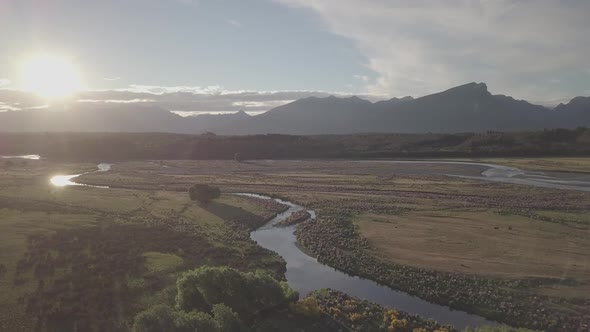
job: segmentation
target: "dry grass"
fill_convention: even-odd
[[[356,219],[363,236],[369,240],[377,255],[388,261],[438,270],[517,278],[526,277],[552,277],[559,278],[570,277],[590,281],[590,232],[567,227],[560,224],[543,222],[520,216],[504,216],[487,212],[460,212],[444,215],[425,212],[405,214],[401,216],[363,214]]]

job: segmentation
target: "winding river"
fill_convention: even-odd
[[[292,214],[305,208],[294,203],[278,199],[273,200],[288,205],[289,209],[278,215],[263,226],[251,233],[251,238],[261,246],[277,253],[286,261],[287,267],[286,277],[288,284],[302,295],[321,288],[330,288],[345,292],[350,295],[371,301],[387,307],[396,308],[407,312],[436,320],[440,323],[453,325],[460,330],[468,326],[495,325],[496,323],[479,316],[460,311],[454,311],[447,307],[431,303],[403,292],[394,290],[370,280],[352,276],[320,263],[314,258],[302,252],[296,244],[296,240],[294,232],[296,225],[288,227],[274,227],[273,225],[287,218]],[[239,195],[268,199],[272,198],[260,195],[247,193],[240,193]],[[315,220],[315,211],[307,210],[311,215]]]
[[[303,295],[320,288],[330,288],[342,291],[354,296],[380,304],[387,307],[392,307],[446,324],[450,324],[459,329],[469,326],[492,325],[498,324],[482,317],[461,311],[452,310],[448,307],[431,303],[403,292],[394,290],[370,280],[352,276],[320,263],[314,258],[301,251],[296,244],[296,239],[294,233],[296,226],[284,227],[274,227],[273,225],[285,219],[295,212],[307,209],[294,203],[277,199],[273,200],[288,205],[288,209],[271,220],[266,224],[251,233],[251,238],[263,247],[278,253],[286,262],[286,277],[289,285]],[[590,191],[590,181],[570,180],[552,177],[538,172],[526,172],[517,168],[493,164],[444,161],[357,161],[364,162],[452,164],[471,165],[487,168],[480,176],[470,176],[445,174],[449,176],[560,189]],[[86,186],[100,188],[109,188],[105,186],[93,186],[71,181],[77,177],[86,173],[70,175],[61,175],[51,178],[51,183],[57,186]],[[111,169],[111,164],[98,164],[98,170],[93,172],[107,171]],[[240,195],[268,199],[274,198],[250,193],[237,193]],[[311,215],[315,220],[315,211],[307,210]]]

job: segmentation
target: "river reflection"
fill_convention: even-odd
[[[50,179],[50,183],[55,186],[60,187],[76,185],[81,185],[70,180],[72,179],[81,175],[82,174],[77,174],[75,175],[60,175],[54,176]]]
[[[33,160],[37,160],[41,159],[40,155],[36,155],[22,155],[4,156],[0,156],[0,158],[7,159],[24,159]]]
[[[50,183],[54,186],[58,187],[75,186],[84,186],[96,188],[109,188],[108,186],[88,185],[89,184],[78,183],[71,180],[78,177],[82,175],[97,172],[103,172],[108,171],[112,168],[112,164],[105,163],[101,163],[97,165],[98,170],[79,174],[67,175],[57,175],[50,178]]]

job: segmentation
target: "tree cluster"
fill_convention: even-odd
[[[422,134],[401,134],[387,133],[303,136],[270,134],[264,135],[234,136],[208,135],[191,135],[152,133],[0,133],[0,155],[28,154],[34,152],[51,159],[103,160],[162,159],[236,160],[237,162],[260,159],[327,158],[400,158],[469,157],[518,156],[525,157],[584,155],[590,155],[590,129],[581,127],[576,129],[553,129],[541,131],[519,132],[495,132],[447,134],[426,133]]]
[[[166,305],[158,305],[140,313],[136,316],[133,327],[135,332],[175,331],[208,331],[214,332],[245,331],[247,325],[258,315],[263,312],[287,305],[298,299],[297,293],[290,289],[285,282],[279,282],[261,271],[253,272],[242,272],[225,266],[219,267],[204,266],[184,273],[177,281],[177,293],[174,308]]]

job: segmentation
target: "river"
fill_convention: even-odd
[[[40,160],[41,158],[41,156],[36,154],[32,154],[30,155],[12,155],[0,156],[0,158],[5,159],[19,159],[36,160]]]
[[[476,166],[486,168],[479,176],[470,176],[455,174],[443,174],[450,177],[455,177],[485,181],[489,181],[549,188],[567,190],[587,191],[590,192],[590,177],[584,174],[579,175],[573,178],[566,178],[557,176],[553,174],[558,172],[547,173],[543,172],[525,171],[515,167],[486,163],[453,161],[403,160],[365,160],[363,161],[355,161],[361,163],[380,163],[403,164],[429,164],[452,165],[459,165]]]
[[[289,209],[278,215],[263,226],[251,233],[251,238],[261,246],[277,253],[286,261],[287,267],[286,277],[288,284],[302,295],[321,288],[330,288],[344,292],[350,295],[371,301],[387,307],[395,308],[427,318],[431,318],[443,324],[449,324],[461,329],[470,326],[493,325],[497,324],[479,316],[460,311],[454,311],[447,307],[431,303],[403,292],[394,290],[370,280],[352,276],[320,263],[314,258],[309,256],[298,248],[294,233],[296,225],[288,227],[274,227],[273,225],[287,218],[292,214],[305,208],[291,202],[275,199],[278,202],[288,205]],[[266,196],[247,193],[239,193],[242,195],[266,199],[273,199]],[[315,212],[306,209],[311,215],[315,220]]]

